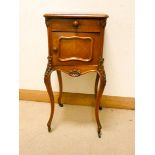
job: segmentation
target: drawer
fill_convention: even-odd
[[[100,32],[100,20],[98,19],[77,19],[74,18],[70,19],[51,19],[49,24],[50,24],[52,32],[53,31],[61,31],[78,32]]]

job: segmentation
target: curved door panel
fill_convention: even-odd
[[[99,53],[100,48],[99,43],[99,34],[97,33],[80,33],[62,32],[52,32],[52,48],[51,52],[53,57],[53,63],[56,65],[69,65],[73,63],[76,64],[76,63],[81,64],[87,64],[92,62],[94,58],[94,52],[97,51],[96,53]]]

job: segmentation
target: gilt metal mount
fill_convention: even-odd
[[[77,77],[81,75],[81,74],[80,70],[74,69],[72,70],[70,70],[68,74],[73,77]]]

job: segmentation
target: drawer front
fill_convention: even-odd
[[[99,33],[82,33],[64,32],[52,32],[52,38],[50,41],[52,46],[50,51],[52,56],[53,56],[53,65],[73,65],[98,64],[98,58],[101,57],[100,37]]]
[[[98,19],[52,19],[50,22],[50,24],[52,31],[62,31],[77,32],[100,32],[100,20]]]

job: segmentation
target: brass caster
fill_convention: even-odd
[[[102,110],[102,106],[99,106],[99,110]]]
[[[58,106],[63,107],[63,104],[61,103],[58,104],[60,105]]]
[[[98,128],[98,137],[101,138],[101,128]]]

